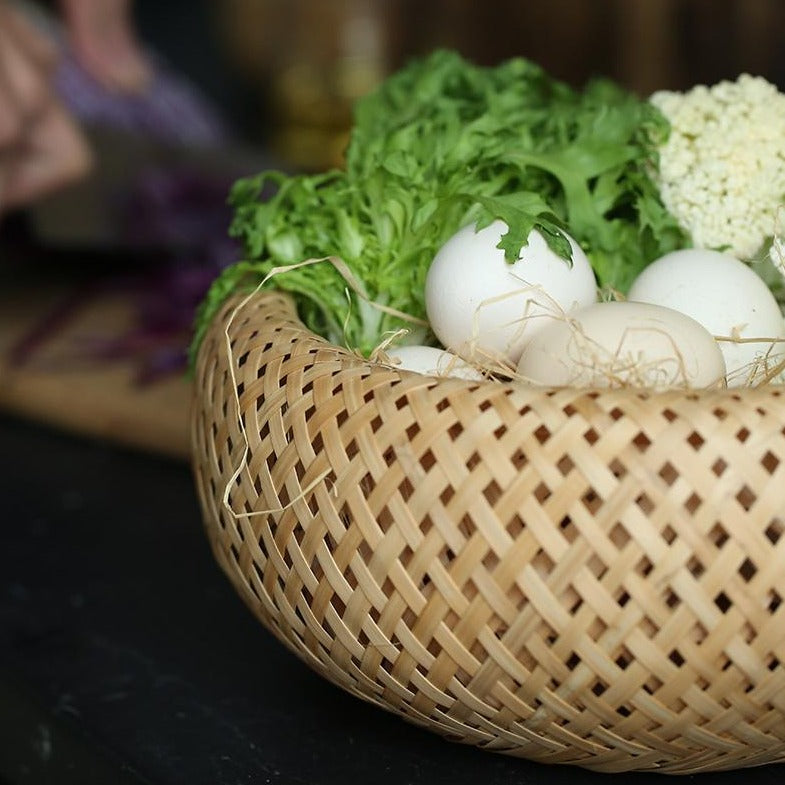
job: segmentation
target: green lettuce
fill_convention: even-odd
[[[651,175],[657,167],[656,149],[668,135],[667,120],[650,104],[607,80],[594,81],[579,91],[555,79],[538,66],[519,57],[491,68],[476,66],[450,51],[440,51],[406,66],[357,103],[344,169],[293,176],[268,171],[236,182],[229,197],[235,214],[229,233],[242,241],[245,258],[217,278],[197,315],[194,349],[222,302],[233,293],[251,291],[275,268],[330,256],[341,258],[359,285],[351,286],[336,266],[325,260],[274,275],[266,284],[294,293],[304,323],[330,340],[368,354],[389,331],[408,328],[414,341],[431,340],[418,325],[425,319],[424,284],[430,261],[444,242],[462,226],[474,222],[479,229],[499,218],[510,228],[499,244],[509,262],[516,261],[532,228],[540,229],[550,247],[570,264],[570,247],[563,232],[571,234],[588,254],[600,286],[625,291],[638,272],[654,258],[684,245],[687,239],[663,205]]]

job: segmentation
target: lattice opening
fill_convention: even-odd
[[[644,453],[648,450],[652,443],[648,436],[643,431],[639,431],[631,442],[640,453]]]
[[[590,445],[593,446],[599,439],[599,435],[596,430],[592,426],[583,433],[584,440]]]
[[[666,461],[659,470],[658,474],[668,487],[672,486],[679,476],[679,474],[675,467],[668,461]]]
[[[541,577],[545,577],[549,575],[555,567],[555,563],[548,553],[543,549],[539,549],[531,561],[532,566]]]
[[[705,570],[705,566],[703,564],[696,556],[692,556],[687,563],[687,568],[693,577],[697,579],[704,574]]]
[[[566,667],[571,671],[574,671],[575,669],[582,661],[580,657],[577,653],[573,651],[570,656],[565,662]]]
[[[693,640],[693,642],[699,645],[708,637],[708,631],[704,625],[696,621],[691,628],[688,636]]]
[[[407,544],[400,553],[398,557],[399,561],[403,567],[408,567],[411,560],[414,555],[413,549]]]
[[[406,435],[408,440],[411,441],[420,433],[421,429],[418,423],[415,421],[410,424],[405,430]]]
[[[563,455],[560,459],[556,464],[557,469],[563,477],[567,477],[574,468],[575,464],[574,463],[569,455]]]
[[[767,451],[760,461],[761,465],[768,474],[773,475],[776,471],[780,464],[780,459],[770,451]]]
[[[639,560],[634,567],[634,571],[640,575],[644,577],[649,575],[653,568],[653,564],[648,557],[644,555]]]
[[[373,550],[368,542],[364,538],[360,543],[358,547],[358,552],[362,560],[365,564],[369,563],[373,556]]]
[[[385,533],[389,531],[389,529],[395,525],[395,518],[388,507],[385,504],[377,514],[377,521],[381,531]]]
[[[709,533],[709,537],[710,539],[718,549],[722,549],[729,539],[729,535],[720,522],[716,522],[714,526]]]
[[[644,683],[643,688],[648,694],[653,695],[663,686],[663,682],[658,678],[653,675]]]
[[[370,472],[366,472],[361,479],[359,483],[359,487],[365,498],[368,498],[376,486],[376,482]]]
[[[674,422],[678,417],[677,413],[673,411],[673,410],[669,408],[665,408],[662,412],[662,416],[669,422]]]
[[[595,514],[602,506],[604,502],[594,488],[590,488],[581,496],[581,501],[590,513]]]
[[[470,456],[466,459],[465,463],[467,470],[471,471],[477,466],[481,463],[481,457],[477,451],[473,451]]]
[[[486,554],[483,558],[481,563],[489,572],[493,572],[498,565],[500,561],[498,556],[493,549],[489,549]]]
[[[404,501],[408,501],[414,493],[415,488],[413,484],[409,478],[405,477],[401,482],[398,487],[398,491]]]
[[[705,443],[705,439],[696,431],[692,431],[687,438],[687,442],[697,453]]]
[[[714,603],[723,614],[727,613],[727,611],[731,608],[733,604],[731,599],[727,595],[723,590],[716,595],[714,599]]]
[[[590,571],[598,581],[607,573],[608,567],[600,557],[594,554],[588,562],[587,566]]]
[[[350,564],[347,564],[343,572],[343,576],[347,583],[353,591],[357,589],[358,585],[357,577],[356,576],[351,568]]]
[[[776,545],[785,531],[785,526],[779,518],[777,518],[770,523],[765,530],[765,535],[773,545]]]
[[[617,458],[614,458],[612,462],[609,464],[609,468],[613,475],[617,480],[623,479],[628,473],[627,467]]]
[[[510,457],[510,462],[515,469],[519,471],[528,464],[528,459],[525,454],[521,449],[517,449]]]
[[[659,632],[659,628],[649,616],[645,615],[640,621],[638,626],[639,628],[647,638],[652,638]]]
[[[537,440],[540,445],[544,445],[551,437],[551,431],[542,423],[533,433],[533,434]]]
[[[610,539],[619,550],[623,550],[630,541],[631,537],[621,522],[617,522],[611,530],[609,535]]]
[[[598,697],[601,697],[603,693],[607,691],[609,685],[598,677],[592,685],[590,689],[593,694]]]
[[[639,495],[635,500],[636,504],[644,514],[648,516],[655,508],[654,504],[648,495],[644,492]]]
[[[683,505],[685,509],[690,515],[694,515],[696,513],[703,503],[702,499],[697,493],[693,492],[685,501]]]
[[[740,506],[746,511],[750,510],[757,500],[757,496],[748,485],[745,484],[736,495],[736,499]]]
[[[447,433],[451,440],[451,441],[455,442],[461,435],[464,431],[464,425],[459,421],[455,421],[457,422],[452,423],[448,429],[447,428]]]
[[[674,648],[668,655],[669,660],[678,668],[680,668],[684,665],[685,661],[683,656],[678,649]]]
[[[661,532],[661,536],[666,543],[670,545],[674,542],[677,537],[677,533],[669,523]],[[688,511],[691,508],[687,507]]]
[[[525,529],[525,524],[519,515],[515,514],[509,521],[506,526],[506,530],[513,540],[517,539]]]
[[[422,468],[428,473],[436,464],[437,460],[432,450],[429,448],[419,457],[419,462]]]
[[[401,616],[401,620],[406,627],[411,631],[415,625],[417,621],[418,617],[414,610],[409,606],[407,605],[404,610]],[[392,596],[389,593],[388,596]]]
[[[750,435],[750,430],[746,427],[742,427],[736,432],[735,437],[740,443],[744,444],[748,439]]]
[[[665,597],[664,599],[665,603],[670,609],[674,609],[681,604],[681,599],[676,592],[672,589],[668,589],[665,593]]]
[[[622,646],[621,649],[615,659],[615,664],[623,671],[627,669],[634,660],[634,656],[633,655],[626,646]]]
[[[538,626],[537,633],[549,646],[555,644],[558,638],[557,632],[546,622],[544,621]]]
[[[615,421],[617,421],[623,417],[625,413],[620,407],[616,406],[609,411],[609,416]]]
[[[320,430],[315,435],[312,439],[312,447],[314,451],[317,455],[324,451],[324,445],[323,436]]]
[[[738,572],[739,574],[746,583],[750,582],[754,577],[758,571],[758,569],[754,563],[748,558],[746,558],[739,567]]]
[[[455,552],[448,546],[445,544],[439,553],[438,558],[442,565],[448,567],[455,558]],[[470,585],[467,583],[464,589],[465,589]],[[466,591],[464,591],[464,595],[466,595]]]
[[[507,424],[502,424],[493,431],[494,438],[498,441],[509,431]]]
[[[773,614],[778,610],[782,603],[782,598],[780,594],[773,588],[769,593],[767,597],[768,602],[767,607],[769,613]]]
[[[352,438],[345,446],[345,455],[350,461],[358,455],[359,451],[356,439]]]
[[[523,646],[514,654],[517,660],[525,671],[530,674],[536,670],[538,666],[538,661],[532,654],[527,647]]]
[[[482,492],[489,505],[495,506],[502,494],[502,490],[496,480],[492,480],[488,485],[486,485]]]
[[[598,617],[595,617],[587,628],[587,634],[595,642],[607,631],[608,627],[604,621]]]
[[[559,523],[559,528],[566,541],[571,544],[577,539],[580,533],[578,529],[569,516],[564,516]]]
[[[542,505],[552,495],[551,491],[545,483],[541,481],[537,486],[534,491],[534,498]]]

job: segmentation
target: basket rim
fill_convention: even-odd
[[[315,353],[314,363],[330,360],[340,362],[344,369],[365,367],[373,373],[393,374],[392,379],[409,380],[427,380],[427,384],[442,389],[477,389],[483,386],[535,395],[553,396],[567,391],[594,400],[626,400],[632,398],[657,404],[667,400],[703,401],[711,405],[727,400],[740,401],[746,399],[752,402],[785,396],[785,384],[770,383],[754,386],[697,388],[689,389],[676,387],[657,389],[641,387],[592,387],[529,385],[511,380],[485,378],[477,380],[423,374],[380,361],[367,358],[345,346],[333,343],[309,329],[299,317],[294,296],[283,289],[262,289],[246,294],[234,294],[229,296],[213,318],[211,329],[223,324],[224,347],[227,351],[231,367],[233,355],[229,340],[229,334],[237,319],[248,306],[258,308],[264,315],[262,321],[276,321],[275,333],[288,332],[302,353]],[[258,325],[254,329],[255,337],[250,339],[249,346],[267,339]],[[206,347],[203,340],[197,355],[197,363]]]

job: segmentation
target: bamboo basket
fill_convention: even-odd
[[[268,293],[229,302],[213,324],[199,352],[193,420],[194,469],[208,535],[216,558],[257,618],[316,671],[348,691],[453,740],[542,762],[575,764],[600,771],[652,770],[686,772],[739,768],[785,759],[785,387],[701,393],[521,389],[501,383],[434,379],[367,362],[307,331],[286,294]]]

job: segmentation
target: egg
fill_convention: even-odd
[[[468,359],[481,362],[488,360],[516,363],[527,341],[551,320],[561,318],[566,313],[596,301],[596,284],[592,268],[585,254],[573,239],[568,238],[572,249],[572,264],[552,251],[539,231],[532,230],[517,262],[507,263],[503,250],[497,247],[508,226],[498,219],[478,232],[473,225],[465,226],[446,242],[434,257],[426,277],[425,292],[426,311],[432,330],[445,347]]]
[[[547,386],[679,388],[705,388],[724,383],[725,367],[722,352],[711,334],[696,321],[682,313],[657,305],[628,302],[606,302],[592,305],[573,313],[569,318],[551,322],[534,336],[524,349],[517,367],[518,372],[526,381]]]
[[[390,359],[394,367],[430,376],[443,377],[453,377],[471,380],[483,380],[483,376],[474,366],[470,365],[453,353],[435,347],[423,345],[410,345],[386,349],[385,353]]]
[[[628,293],[628,300],[661,305],[681,311],[699,322],[716,337],[746,339],[743,343],[720,339],[719,344],[726,363],[729,387],[756,381],[785,357],[785,345],[770,340],[785,338],[785,321],[774,297],[762,279],[748,266],[731,255],[704,249],[686,249],[670,253],[651,263],[634,281]],[[745,341],[758,338],[762,340]]]

